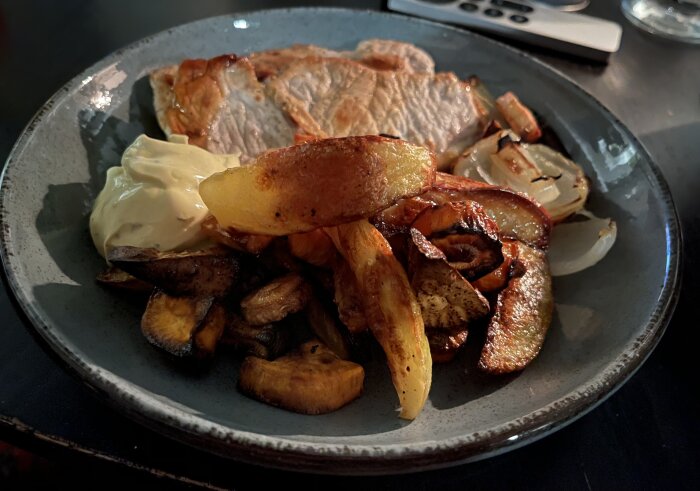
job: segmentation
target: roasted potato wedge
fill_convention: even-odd
[[[337,410],[358,397],[362,393],[364,378],[364,369],[360,365],[341,359],[319,341],[310,341],[303,344],[298,350],[273,361],[268,361],[254,357],[246,358],[241,367],[238,384],[239,389],[246,395],[272,405],[303,414],[322,414]]]
[[[281,320],[290,314],[301,311],[306,305],[312,294],[310,285],[298,274],[292,273],[273,280],[269,283],[246,296],[241,302],[241,311],[246,322],[253,325],[263,325]]]
[[[155,249],[121,246],[110,250],[106,258],[110,263],[140,279],[153,284],[169,294],[199,297],[209,296],[220,297],[224,296],[232,289],[239,276],[240,268],[239,259],[228,251],[217,249],[211,249],[199,251],[173,252],[162,252]]]
[[[327,232],[355,275],[358,287],[364,302],[363,307],[372,333],[384,350],[401,407],[400,417],[413,420],[420,412],[427,398],[432,378],[432,361],[419,306],[403,268],[393,255],[389,244],[379,231],[365,219],[327,229]]]
[[[321,267],[331,267],[336,256],[337,252],[330,237],[321,229],[316,229],[311,231],[302,233],[289,235],[287,239],[291,254],[313,265]]]
[[[494,314],[488,326],[486,342],[479,361],[479,367],[484,371],[495,374],[503,374],[521,370],[533,360],[540,351],[552,318],[553,302],[551,279],[546,254],[542,251],[518,242],[517,260],[519,276],[511,278],[506,288],[499,293]]]
[[[435,173],[435,158],[428,149],[402,141],[375,136],[352,137],[324,139],[268,152],[259,156],[253,164],[233,169],[211,176],[200,184],[200,196],[222,226],[231,227],[243,232],[274,235],[288,235],[371,216],[401,198],[420,194],[433,184]]]
[[[450,330],[467,325],[473,320],[483,317],[489,313],[489,303],[456,269],[449,265],[445,257],[439,258],[440,251],[434,245],[430,244],[418,230],[412,228],[411,235],[413,246],[409,255],[409,274],[411,278],[411,284],[416,294],[426,329],[435,328]],[[430,254],[424,253],[431,248],[435,249]]]
[[[193,355],[205,356],[213,354],[216,344],[224,329],[226,316],[223,307],[217,303],[213,297],[197,298],[183,296],[177,297],[169,295],[161,290],[156,290],[151,296],[141,320],[141,328],[144,335],[149,342],[175,356],[182,357]]]
[[[270,235],[252,234],[240,232],[231,227],[227,228],[221,227],[215,217],[209,216],[202,222],[201,227],[202,231],[211,239],[217,243],[231,248],[236,250],[253,254],[259,254],[268,247],[275,237]]]
[[[137,278],[128,273],[113,266],[111,266],[96,277],[97,282],[109,287],[133,293],[147,294],[153,291],[154,285],[150,283]]]
[[[232,314],[229,318],[220,342],[224,345],[230,346],[245,354],[269,360],[274,359],[289,351],[293,346],[293,338],[290,326],[278,323],[255,326],[249,324],[240,315]]]
[[[335,315],[333,315],[324,302],[320,300],[314,295],[312,295],[305,309],[305,314],[311,329],[318,338],[332,351],[340,358],[346,360],[350,359],[350,346]]]
[[[498,237],[498,228],[494,221],[488,216],[480,205],[472,201],[447,202],[446,203],[426,209],[413,222],[412,227],[425,236],[428,240],[445,254],[448,262],[464,276],[470,280],[480,277],[496,268],[503,260],[501,249],[501,243]]]

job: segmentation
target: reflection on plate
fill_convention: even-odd
[[[2,183],[2,256],[13,291],[40,334],[86,382],[130,415],[168,435],[218,453],[258,464],[331,473],[369,473],[411,471],[477,459],[521,445],[564,425],[591,408],[631,376],[656,344],[673,309],[677,288],[679,257],[678,225],[668,189],[646,153],[629,131],[589,95],[554,71],[516,51],[472,34],[427,22],[386,14],[330,9],[292,9],[228,16],[195,22],[146,39],[101,61],[59,90],[29,126],[12,152]],[[433,55],[439,69],[455,71],[462,78],[476,73],[497,93],[512,89],[553,127],[572,156],[593,180],[589,207],[596,215],[614,217],[619,228],[618,242],[603,261],[582,273],[555,279],[556,316],[540,357],[522,374],[500,378],[482,377],[475,369],[473,352],[468,351],[450,365],[436,367],[429,401],[417,421],[405,422],[395,416],[395,394],[383,362],[369,363],[364,397],[337,412],[315,417],[292,414],[245,398],[235,390],[236,362],[220,356],[208,373],[192,373],[173,363],[147,344],[137,328],[142,308],[97,287],[93,279],[103,265],[89,238],[87,218],[107,168],[118,163],[121,152],[138,134],[161,135],[155,122],[146,74],[155,67],[193,57],[209,57],[226,52],[240,53],[306,42],[344,50],[372,36],[413,42]]]

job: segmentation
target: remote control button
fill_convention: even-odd
[[[478,10],[478,6],[472,3],[462,3],[459,5],[460,9],[461,9],[467,12],[473,12]]]
[[[511,21],[521,24],[527,23],[530,20],[526,17],[521,15],[511,15],[510,18]]]
[[[499,17],[503,16],[503,12],[497,9],[491,8],[484,10],[484,14],[490,17]]]
[[[527,5],[522,4],[515,2],[507,0],[491,0],[491,4],[495,6],[502,7],[508,9],[517,11],[523,13],[529,13],[533,12],[533,8]]]

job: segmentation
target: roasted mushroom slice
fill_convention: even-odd
[[[301,276],[295,273],[277,278],[246,296],[241,302],[241,311],[245,320],[252,325],[262,325],[281,320],[288,315],[302,310],[311,296],[311,287]]]
[[[497,225],[484,211],[482,207],[473,201],[462,201],[460,202],[450,202],[424,210],[413,223],[413,227],[426,237],[434,245],[444,253],[448,262],[464,276],[468,279],[475,279],[491,271],[501,264],[503,260]]]
[[[362,393],[364,378],[364,371],[361,365],[341,359],[319,341],[310,341],[303,344],[298,350],[273,361],[268,361],[254,357],[246,358],[241,367],[238,385],[241,392],[260,401],[295,412],[306,414],[322,414],[336,410],[357,398]]]
[[[208,216],[201,224],[202,231],[211,239],[215,242],[226,246],[236,250],[253,254],[259,254],[268,247],[275,237],[270,235],[254,234],[240,232],[231,227],[222,227],[218,222],[214,216]]]
[[[240,266],[238,258],[230,251],[219,249],[210,249],[198,251],[174,252],[162,252],[155,249],[123,246],[112,249],[107,256],[107,260],[115,266],[142,280],[146,281],[171,294],[198,297],[210,296],[219,297],[225,296],[232,288],[239,278]]]
[[[512,267],[517,257],[518,247],[517,242],[503,240],[502,252],[504,259],[500,266],[489,273],[472,282],[472,286],[482,293],[491,293],[499,291],[505,287],[510,279]]]
[[[248,323],[240,316],[236,314],[231,314],[221,339],[221,344],[232,347],[245,354],[269,360],[277,358],[292,348],[294,336],[289,326],[282,323],[278,323],[255,326]]]
[[[182,296],[178,297],[171,296],[160,290],[156,290],[151,296],[141,320],[141,328],[144,335],[149,342],[175,356],[182,357],[193,355],[206,356],[213,354],[218,340],[223,332],[225,326],[226,316],[224,308],[211,297],[199,298]]]
[[[518,267],[513,269],[520,275],[511,278],[506,288],[499,293],[494,314],[488,326],[487,337],[479,362],[479,367],[486,372],[497,374],[508,373],[521,370],[531,362],[540,351],[552,318],[553,304],[552,285],[546,255],[543,251],[519,243],[517,257]]]
[[[447,363],[451,361],[460,349],[466,342],[468,335],[468,329],[465,327],[449,331],[432,329],[427,331],[427,335],[430,346],[432,358],[434,363]]]
[[[411,235],[412,247],[409,256],[409,274],[422,314],[426,329],[437,329],[450,330],[468,325],[472,320],[483,317],[489,313],[489,303],[459,272],[448,263],[443,253],[432,244],[416,229],[411,229]]]
[[[142,294],[148,294],[153,291],[154,286],[150,283],[137,278],[127,272],[113,266],[111,266],[96,277],[97,282],[109,287],[128,292]]]

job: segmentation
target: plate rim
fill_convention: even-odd
[[[201,19],[171,27],[133,42],[100,59],[75,76],[54,93],[38,110],[23,130],[10,152],[0,176],[0,257],[10,289],[33,329],[52,350],[65,367],[117,410],[164,435],[196,446],[200,449],[245,462],[289,470],[331,474],[364,475],[411,472],[445,467],[482,459],[521,447],[564,427],[589,412],[613,394],[639,369],[661,339],[677,304],[680,290],[682,255],[682,236],[679,217],[668,185],[661,171],[645,147],[620,119],[589,92],[561,71],[518,49],[468,30],[405,15],[371,10],[330,7],[294,7],[237,12]],[[144,388],[132,389],[132,383],[80,358],[84,353],[66,346],[67,339],[44,321],[31,300],[25,294],[14,269],[11,230],[6,221],[10,170],[21,158],[36,128],[50,116],[54,105],[79,88],[85,78],[118,61],[124,54],[183,28],[218,19],[235,18],[240,16],[288,13],[300,15],[320,11],[331,14],[357,14],[398,19],[403,22],[426,25],[491,44],[523,58],[561,79],[613,119],[646,160],[645,171],[658,188],[660,206],[664,219],[667,255],[663,286],[654,308],[640,335],[625,345],[630,346],[609,362],[592,378],[564,396],[526,415],[491,428],[487,432],[466,434],[442,440],[435,446],[407,443],[383,445],[339,445],[306,442],[234,429],[193,415],[160,401]]]

